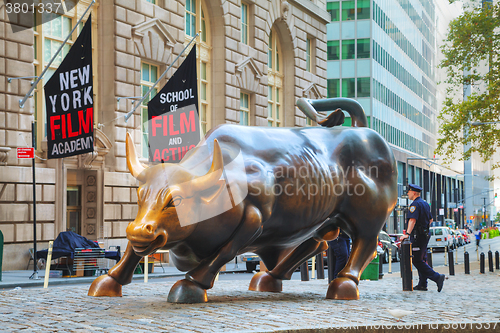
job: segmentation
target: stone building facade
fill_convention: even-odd
[[[6,5],[0,8],[0,228],[5,238],[3,270],[25,269],[29,258],[29,248],[33,247],[33,221],[31,160],[16,158],[16,147],[31,147],[31,123],[36,122],[36,167],[37,231],[38,249],[43,248],[62,231],[72,230],[90,239],[104,241],[104,245],[126,245],[125,228],[137,213],[136,194],[138,183],[128,172],[126,164],[125,139],[127,131],[132,134],[139,151],[143,151],[144,130],[142,124],[145,108],[140,106],[127,122],[124,116],[133,109],[130,97],[140,97],[173,61],[197,31],[198,77],[200,123],[203,133],[224,122],[256,126],[307,126],[307,121],[294,104],[299,97],[326,98],[326,25],[330,20],[324,0],[229,0],[97,0],[92,7],[94,102],[94,153],[67,158],[47,160],[44,107],[43,79],[38,85],[22,109],[18,102],[30,91],[32,79],[17,79],[40,74],[65,37],[90,4],[91,0],[79,0],[75,8],[55,14],[8,14]],[[167,82],[187,52],[158,85],[158,90]],[[45,81],[57,67],[60,55],[49,68]],[[78,29],[73,34],[69,44],[77,38]]]

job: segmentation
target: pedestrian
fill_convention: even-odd
[[[480,246],[482,250],[482,245],[481,247],[480,242],[482,235],[481,230],[477,228],[476,229],[475,235],[476,239],[476,251],[478,251],[478,249]]]
[[[434,281],[437,285],[438,293],[442,290],[445,278],[445,274],[440,274],[434,271],[427,263],[427,247],[429,239],[429,227],[433,220],[430,210],[430,205],[419,196],[423,188],[410,183],[408,191],[408,198],[413,201],[409,208],[408,219],[407,233],[399,238],[402,241],[409,237],[412,244],[413,258],[413,264],[417,270],[419,275],[419,283],[413,288],[414,290],[427,291],[427,279]]]
[[[345,266],[350,255],[350,238],[345,232],[341,230],[338,237],[333,240],[328,242],[328,244],[334,254],[334,259],[333,257],[331,261],[333,264],[334,271],[333,275],[333,279],[337,278],[338,274]]]

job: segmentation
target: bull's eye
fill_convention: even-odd
[[[173,206],[179,206],[182,201],[182,198],[178,196],[177,196],[173,198],[172,201]]]
[[[183,199],[179,196],[175,196],[177,197],[172,198],[168,204],[164,209],[169,209],[167,208],[175,207],[181,204],[182,200]]]

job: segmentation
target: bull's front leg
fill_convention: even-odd
[[[186,278],[175,283],[170,290],[167,301],[174,303],[200,303],[207,302],[206,290],[212,288],[217,274],[222,267],[237,254],[238,250],[255,239],[262,231],[262,213],[254,206],[247,206],[245,212],[244,218],[241,225],[233,235],[233,238],[227,243],[216,253],[208,258],[203,260],[197,267],[186,274]]]
[[[88,292],[88,296],[108,296],[113,297],[122,296],[122,286],[128,284],[132,281],[133,274],[136,267],[142,257],[135,254],[129,241],[123,256],[119,262],[109,270],[107,274],[101,276],[94,280]]]

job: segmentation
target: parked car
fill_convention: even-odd
[[[401,257],[401,244],[400,237],[404,234],[389,234],[389,235],[394,242],[394,243],[397,247],[398,251],[397,252],[397,259],[394,261],[399,261]]]
[[[454,237],[451,233],[451,229],[447,227],[430,227],[430,237],[428,245],[428,248],[432,248],[434,249],[438,248],[444,250],[446,247],[451,248],[453,247],[453,243]]]
[[[389,253],[389,247],[391,248],[392,256],[392,260],[395,261],[399,261],[400,256],[399,255],[398,247],[397,246],[393,240],[386,232],[382,231],[380,231],[378,239],[381,244],[382,242],[382,248],[384,252],[384,256],[383,257],[384,263],[388,263]]]
[[[464,237],[463,237],[462,233],[458,230],[454,229],[456,230],[453,230],[453,231],[456,236],[458,242],[458,246],[462,246],[465,245]]]
[[[464,242],[464,244],[469,244],[471,241],[471,237],[469,237],[469,233],[464,229],[459,229],[458,231],[462,234]]]
[[[251,252],[247,252],[240,255],[239,258],[241,262],[245,262],[246,264],[246,271],[249,273],[257,269],[257,265],[261,264],[260,263],[260,257],[256,254]]]

